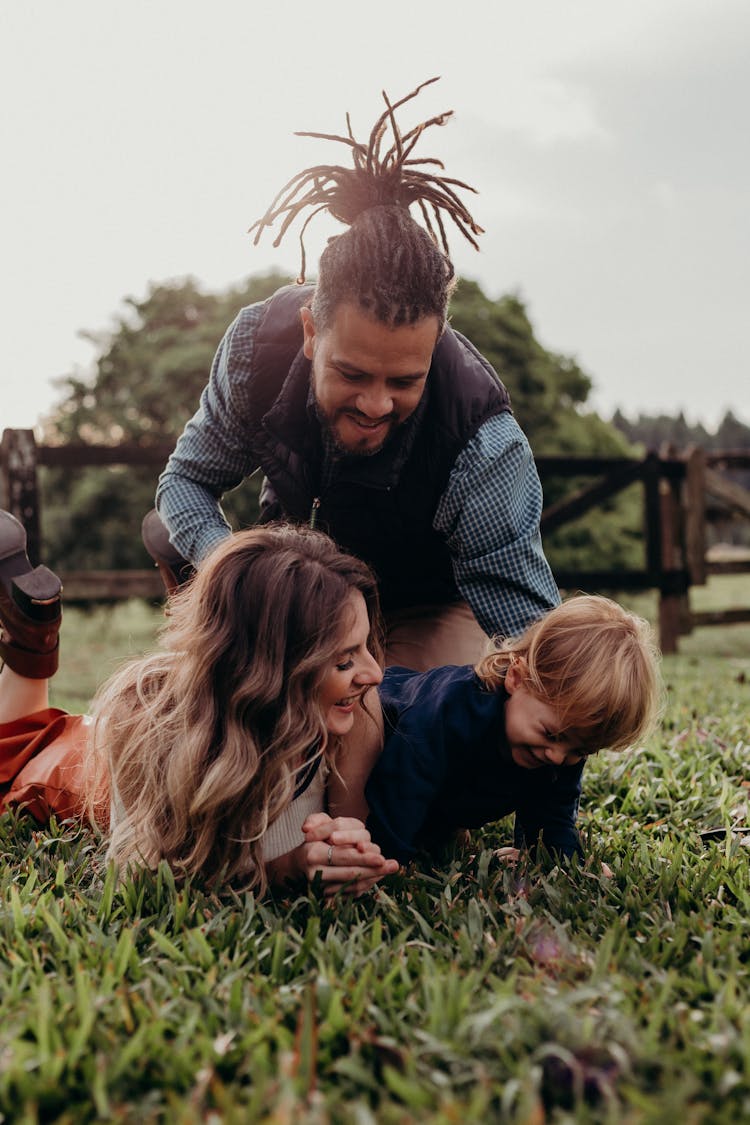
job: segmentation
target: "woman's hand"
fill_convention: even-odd
[[[350,817],[331,817],[325,813],[315,813],[308,817],[302,827],[306,841],[296,850],[300,871],[310,882],[318,872],[323,880],[325,897],[330,897],[340,891],[357,896],[369,889],[384,876],[394,874],[399,868],[398,862],[383,857],[380,847],[372,841],[369,833],[361,821]]]

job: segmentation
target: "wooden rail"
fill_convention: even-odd
[[[658,590],[660,639],[663,652],[676,652],[678,637],[697,625],[750,621],[750,608],[698,613],[689,610],[688,593],[690,586],[705,584],[708,574],[750,571],[750,563],[735,560],[722,563],[709,563],[706,558],[708,501],[745,518],[750,517],[750,491],[721,475],[727,469],[750,467],[750,451],[734,450],[707,453],[696,447],[680,454],[669,448],[649,453],[642,459],[563,456],[540,456],[535,459],[542,480],[564,477],[591,478],[591,482],[545,508],[541,522],[543,535],[581,516],[638,481],[643,487],[644,568],[636,570],[556,570],[555,577],[561,588],[596,590]],[[38,466],[78,467],[116,465],[163,466],[172,450],[173,442],[159,442],[149,446],[126,444],[111,446],[71,443],[63,446],[37,445],[32,430],[5,429],[0,446],[0,482],[4,486],[2,504],[23,522],[27,530],[30,559],[39,561],[41,554],[40,508],[37,476]],[[164,593],[156,570],[73,572],[62,574],[68,601],[114,600],[134,596],[158,598]]]

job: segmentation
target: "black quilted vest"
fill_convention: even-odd
[[[309,523],[315,509],[315,526],[329,534],[344,549],[368,562],[378,576],[382,606],[385,611],[413,605],[451,602],[459,599],[446,542],[432,528],[435,512],[458,454],[487,418],[510,410],[509,396],[492,367],[463,336],[448,328],[437,343],[421,404],[378,454],[363,458],[345,458],[332,484],[326,490],[320,485],[323,453],[320,425],[308,401],[311,363],[303,355],[300,308],[311,300],[312,286],[289,286],[270,298],[255,336],[251,382],[252,418],[251,447],[278,500],[263,518],[282,517],[296,523]]]

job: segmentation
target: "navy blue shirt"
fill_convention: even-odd
[[[379,690],[385,718],[385,746],[367,784],[366,795],[370,810],[367,826],[386,856],[406,863],[421,848],[446,839],[455,828],[473,828],[516,812],[515,843],[533,848],[541,835],[545,847],[569,856],[582,851],[575,826],[584,762],[565,767],[545,766],[528,770],[513,763],[505,733],[504,710],[508,695],[502,687],[493,692],[484,687],[471,666],[447,666],[420,673],[397,667],[387,668]]]

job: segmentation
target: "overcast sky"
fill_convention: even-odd
[[[627,413],[680,410],[712,427],[728,408],[750,423],[747,343],[750,288],[750,144],[750,4],[745,0],[381,0],[372,3],[157,0],[0,0],[0,225],[1,237],[0,426],[31,426],[56,403],[55,376],[89,369],[95,352],[78,333],[107,329],[126,295],[145,296],[149,282],[190,275],[217,290],[275,265],[294,274],[299,260],[294,234],[276,251],[268,238],[256,249],[245,232],[288,176],[309,164],[346,158],[345,149],[292,136],[295,129],[341,132],[349,109],[355,134],[364,138],[382,106],[381,89],[398,98],[429,76],[442,75],[403,113],[404,126],[451,107],[456,117],[423,137],[422,155],[443,157],[448,173],[478,187],[470,206],[485,231],[478,254],[453,233],[450,244],[459,273],[477,279],[491,298],[515,290],[526,302],[538,337],[546,347],[574,356],[595,382],[591,405],[608,417],[617,405]],[[313,264],[331,228],[323,220],[306,241]]]

